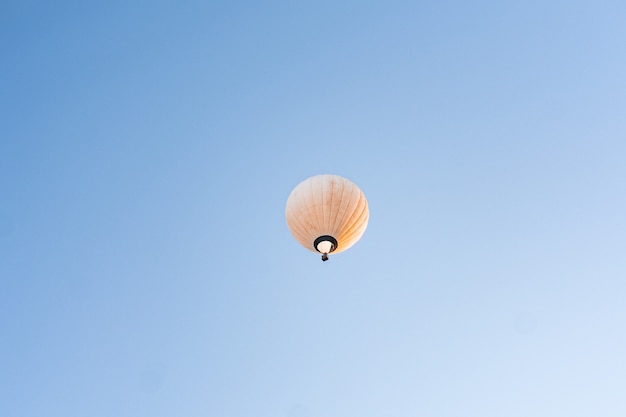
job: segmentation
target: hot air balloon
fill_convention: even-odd
[[[347,179],[337,175],[324,174],[311,177],[303,181],[294,188],[288,198],[286,206],[286,219],[289,230],[296,240],[307,249],[322,254],[322,261],[328,260],[328,254],[342,252],[354,245],[361,237],[367,227],[369,216],[368,204],[365,196],[358,186]]]

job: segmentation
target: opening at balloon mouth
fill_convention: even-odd
[[[328,254],[333,252],[338,246],[337,240],[333,237],[328,235],[323,235],[314,240],[314,247],[316,251],[322,253],[322,260],[328,260]]]

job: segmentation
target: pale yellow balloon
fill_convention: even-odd
[[[369,214],[368,204],[364,194],[354,183],[347,179],[336,175],[325,174],[311,177],[298,184],[292,191],[287,201],[286,208],[286,216],[287,224],[294,238],[303,246],[311,251],[322,253],[322,260],[328,260],[327,253],[338,253],[344,251],[352,246],[361,238],[368,224]]]

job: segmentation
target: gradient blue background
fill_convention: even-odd
[[[5,417],[132,416],[238,417],[565,416],[624,417],[626,407],[626,2],[616,1],[370,1],[364,2],[212,1],[51,2],[4,0],[0,5],[0,415]],[[357,246],[325,263],[292,240],[284,219],[284,205],[293,186],[319,172],[346,176],[363,188],[370,205],[370,226]]]

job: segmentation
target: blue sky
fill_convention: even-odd
[[[625,3],[619,1],[529,2],[285,2],[113,1],[94,5],[13,0],[0,3],[0,384],[2,416],[374,417],[385,416],[622,416],[626,414],[626,232],[626,56]],[[370,204],[370,224],[359,244],[324,263],[289,236],[283,207],[293,186],[318,173],[340,174],[360,185]]]

